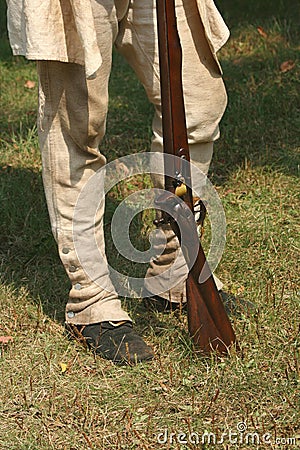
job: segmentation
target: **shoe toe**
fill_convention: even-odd
[[[150,360],[154,357],[153,351],[133,329],[131,326],[120,326],[113,330],[107,330],[101,334],[97,347],[95,349],[96,354],[97,354],[111,360],[116,363],[135,363]]]
[[[132,326],[131,322],[126,322],[117,326],[110,322],[101,322],[103,323],[92,324],[81,328],[81,333],[89,347],[99,356],[112,361],[118,364],[134,364],[140,362],[151,360],[154,356],[153,351],[135,331]]]

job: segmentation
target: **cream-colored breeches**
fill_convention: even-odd
[[[131,2],[107,0],[92,0],[94,17],[103,62],[95,79],[86,80],[84,67],[76,64],[51,61],[38,61],[38,69],[40,82],[39,107],[39,136],[43,165],[43,179],[53,233],[58,245],[60,257],[72,284],[66,310],[66,321],[77,324],[86,324],[110,320],[116,321],[130,318],[122,308],[118,296],[110,282],[106,260],[97,269],[97,282],[91,280],[84,270],[76,254],[72,235],[74,210],[80,192],[97,170],[106,164],[105,155],[99,152],[98,147],[104,135],[108,103],[108,82],[111,70],[112,50],[114,45],[130,64],[146,91],[149,100],[154,106],[153,134],[152,151],[162,151],[162,136],[157,38],[154,0],[136,0]],[[179,32],[183,51],[183,82],[189,143],[192,162],[204,172],[208,170],[212,155],[213,142],[219,135],[218,125],[226,106],[226,93],[218,67],[211,54],[197,9],[190,0],[185,0],[184,5],[178,0],[176,8]],[[103,206],[97,211],[95,234],[98,245],[104,251]],[[161,180],[155,180],[156,185],[161,187]],[[193,187],[197,185],[197,179],[193,179]],[[163,270],[163,263],[159,270]]]

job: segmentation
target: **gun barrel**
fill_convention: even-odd
[[[173,166],[164,173],[174,173],[174,177],[165,176],[165,189],[174,195],[176,188],[176,174],[180,173],[180,160],[190,161],[185,114],[184,98],[182,82],[182,53],[177,25],[174,0],[157,0],[157,20],[159,43],[160,76],[164,153],[176,156],[172,162]],[[223,353],[228,352],[228,347],[236,341],[235,335],[219,294],[213,277],[210,271],[201,243],[197,242],[199,248],[195,263],[191,266],[187,282],[188,327],[190,335],[196,347],[205,353],[209,353],[213,349]],[[183,193],[181,197],[193,213],[193,203],[191,185],[191,173],[189,164],[185,164],[185,177],[187,188]],[[188,225],[182,216],[178,216],[177,221],[170,218],[172,228],[181,242],[180,230]],[[190,261],[189,254],[189,246],[181,246],[186,261]],[[202,269],[209,272],[204,282],[198,282]],[[190,236],[198,240],[197,233],[193,231]],[[193,224],[189,222],[188,226],[196,228],[196,224],[193,219]],[[165,164],[170,164],[170,158],[165,158]]]

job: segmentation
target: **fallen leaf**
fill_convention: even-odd
[[[62,374],[63,373],[65,373],[68,367],[69,366],[65,363],[61,362],[59,363],[60,365]]]
[[[262,27],[258,26],[260,27],[257,27],[257,30],[260,35],[264,38],[267,38],[268,36],[267,34]]]
[[[8,165],[1,166],[0,169],[1,172],[7,171],[8,173],[12,168],[12,166],[8,164]]]
[[[240,286],[237,290],[237,295],[243,294],[245,291],[245,287],[244,286]]]
[[[138,408],[137,411],[139,413],[141,413],[145,411],[145,408],[141,407],[142,408]]]
[[[287,72],[291,70],[295,67],[295,62],[292,60],[286,60],[288,61],[284,61],[280,66],[280,71],[283,73]]]
[[[36,84],[35,81],[29,80],[27,80],[24,85],[25,88],[32,89],[34,88]]]
[[[12,336],[0,336],[0,344],[3,344],[4,345],[9,343],[13,341],[13,340]]]

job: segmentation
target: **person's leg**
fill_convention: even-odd
[[[97,14],[102,16],[98,30],[102,35],[100,43],[103,63],[94,80],[86,80],[84,67],[75,64],[50,61],[39,61],[38,66],[40,85],[40,119],[39,138],[43,164],[43,178],[53,234],[57,242],[60,256],[72,284],[69,300],[66,309],[66,321],[71,323],[86,324],[108,320],[127,320],[128,316],[121,308],[118,297],[109,281],[107,264],[100,265],[97,280],[91,280],[78,258],[73,240],[73,219],[76,202],[82,190],[97,171],[105,165],[106,159],[98,150],[98,146],[104,135],[108,100],[108,82],[111,66],[111,57],[113,41],[117,31],[113,2],[107,1],[104,6],[98,5]],[[104,250],[103,221],[104,202],[102,201],[97,216],[95,227],[96,238],[99,248]],[[110,14],[110,20],[104,20],[105,15]],[[91,258],[98,253],[92,250]]]
[[[226,107],[227,99],[225,88],[218,66],[215,61],[210,50],[195,1],[188,1],[176,0],[176,14],[183,55],[182,74],[188,137],[191,161],[198,169],[207,175],[213,151],[213,141],[219,137],[219,123]],[[118,51],[123,54],[135,71],[138,77],[144,86],[149,99],[155,107],[155,113],[153,123],[153,134],[152,151],[161,152],[163,147],[160,99],[159,64],[155,4],[155,0],[135,0],[130,5],[128,12],[120,24],[120,30],[116,43]],[[170,227],[166,226],[162,228],[167,238],[167,245],[163,254],[151,262],[147,272],[145,286],[148,292],[155,292],[162,287],[155,282],[153,276],[160,275],[160,281],[163,285],[163,273],[172,267],[166,276],[168,283],[170,277],[174,278],[174,287],[165,292],[161,291],[161,296],[169,300],[177,302],[182,300],[185,296],[184,288],[187,275],[187,268],[176,237]],[[192,183],[194,191],[199,192],[203,181],[195,177],[192,172]],[[153,175],[154,186],[163,189],[163,176]],[[222,284],[217,281],[219,289]]]
[[[108,101],[108,81],[111,68],[112,46],[117,33],[117,18],[113,0],[93,1],[96,28],[103,61],[95,79],[86,80],[84,67],[76,64],[51,61],[38,61],[39,85],[39,139],[43,165],[43,180],[52,229],[59,251],[60,257],[72,284],[68,302],[66,306],[66,323],[69,329],[77,329],[100,355],[119,362],[124,359],[132,361],[152,358],[152,352],[141,339],[133,332],[128,314],[122,309],[120,301],[110,280],[105,253],[103,226],[104,200],[104,172],[99,170],[105,166],[106,158],[98,149],[99,144],[104,136]],[[91,196],[82,196],[86,188],[97,176],[97,192],[91,192]],[[99,250],[103,256],[100,264],[98,255]],[[90,273],[89,267],[93,267],[93,277]]]

